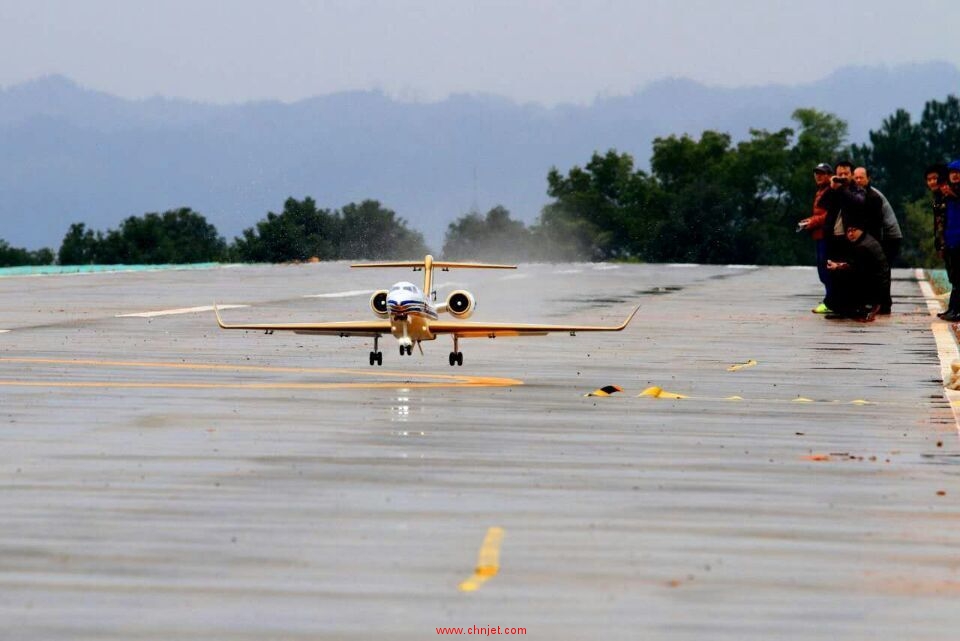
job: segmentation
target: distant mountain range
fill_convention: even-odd
[[[127,216],[188,206],[205,215],[229,239],[271,211],[280,211],[285,198],[313,196],[321,207],[334,208],[367,198],[378,199],[423,233],[438,251],[448,223],[475,207],[482,211],[501,203],[520,219],[532,222],[546,202],[546,174],[552,165],[565,170],[588,161],[592,152],[614,148],[632,154],[642,168],[648,164],[654,137],[716,129],[744,138],[750,128],[778,129],[793,124],[788,117],[796,107],[814,107],[849,121],[851,142],[861,142],[893,111],[903,106],[918,117],[925,102],[960,91],[960,69],[944,62],[890,67],[844,68],[814,83],[721,89],[682,79],[659,80],[628,96],[600,98],[588,106],[520,104],[490,95],[454,95],[438,103],[402,103],[375,91],[338,93],[289,103],[272,102],[214,105],[167,99],[127,100],[81,87],[63,76],[50,76],[0,90],[0,237],[17,246],[57,248],[71,222],[83,222],[95,229],[114,227]]]

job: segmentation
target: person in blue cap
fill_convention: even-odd
[[[944,229],[944,246],[943,257],[952,289],[950,296],[947,311],[940,316],[943,320],[951,322],[960,322],[960,158],[947,164],[947,181],[941,185],[941,192],[945,206]]]

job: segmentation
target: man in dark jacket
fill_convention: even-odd
[[[952,288],[947,311],[940,318],[952,322],[960,321],[960,158],[948,164],[947,169],[947,180],[940,188],[945,205],[944,228],[944,259],[947,272]]]
[[[864,192],[864,204],[863,208],[865,231],[876,240],[881,241],[883,226],[883,197],[877,190],[870,186],[868,174],[864,167],[857,167],[853,173],[853,180]]]
[[[944,222],[946,205],[941,190],[941,185],[947,181],[946,166],[942,164],[934,164],[927,167],[925,171],[925,181],[932,198],[934,243],[935,250],[942,259],[944,244]]]
[[[828,319],[849,318],[869,323],[874,320],[883,302],[890,283],[890,269],[879,242],[863,230],[866,225],[862,212],[852,213],[848,211],[844,219],[845,225],[845,235],[849,245],[846,260],[842,261],[828,260],[828,269],[833,272],[835,297],[827,302],[835,313],[827,315]]]
[[[864,212],[866,216],[866,232],[879,241],[891,269],[899,254],[902,241],[902,233],[894,211],[886,197],[872,185],[866,167],[857,167],[853,173],[853,179],[865,192],[865,199]],[[892,309],[892,298],[889,289],[881,306],[880,314],[890,314]]]

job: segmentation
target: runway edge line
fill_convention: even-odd
[[[960,392],[948,389],[946,386],[952,374],[951,363],[960,359],[960,350],[958,346],[956,337],[949,323],[940,321],[931,323],[931,330],[935,340],[941,367],[941,376],[943,383],[943,392],[949,403],[954,417],[956,430],[960,433]],[[935,317],[940,310],[939,302],[923,269],[917,267],[915,275],[931,316]]]

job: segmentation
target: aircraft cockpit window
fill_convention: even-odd
[[[391,287],[392,290],[400,290],[404,291],[417,292],[418,290],[416,286],[411,283],[407,282],[398,282]]]

